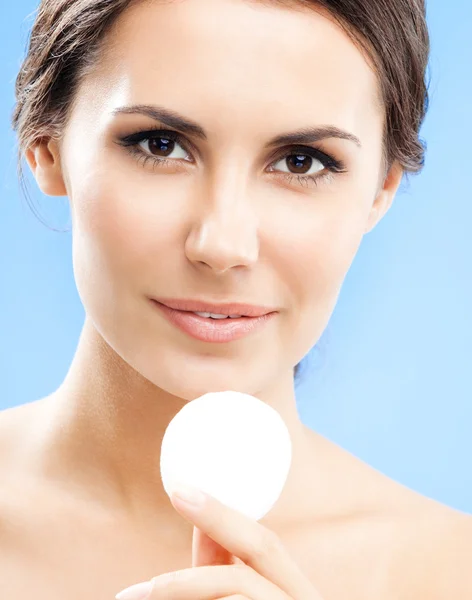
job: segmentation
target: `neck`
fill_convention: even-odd
[[[158,515],[169,527],[180,526],[181,517],[175,512],[162,485],[159,468],[161,443],[167,426],[173,417],[188,402],[157,387],[134,370],[112,350],[90,323],[86,321],[73,362],[63,384],[51,398],[51,421],[48,426],[48,457],[45,469],[59,477],[73,473],[75,490],[78,483],[87,494],[93,494],[93,500],[108,507],[112,506],[137,519],[149,518]],[[293,446],[292,468],[284,490],[276,505],[262,522],[273,528],[280,528],[300,515],[296,501],[300,501],[300,490],[306,485],[307,469],[314,467],[309,449],[313,443],[311,432],[301,423],[297,411],[292,373],[283,380],[277,380],[271,388],[254,395],[277,410],[284,420],[290,433]]]

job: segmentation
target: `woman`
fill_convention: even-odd
[[[50,396],[1,414],[1,566],[2,597],[14,599],[105,599],[132,585],[120,598],[235,598],[255,600],[472,598],[468,564],[472,550],[470,517],[423,497],[389,479],[299,422],[295,401],[294,367],[318,341],[331,315],[345,277],[364,235],[373,229],[390,208],[404,173],[419,172],[425,150],[418,138],[428,99],[424,77],[430,47],[421,0],[290,1],[190,0],[160,2],[121,0],[43,0],[35,21],[27,56],[17,80],[17,105],[12,119],[21,149],[43,193],[52,196],[69,196],[72,216],[74,273],[87,316],[77,351],[63,384]],[[159,449],[166,426],[184,404],[206,392],[235,390],[253,394],[280,412],[293,438],[293,467],[280,501],[261,522],[251,522],[211,499],[204,510],[190,512],[174,498],[170,503],[159,477]]]

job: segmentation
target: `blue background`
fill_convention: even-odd
[[[472,120],[470,116],[472,85],[472,4],[469,0],[433,1],[428,4],[428,18],[432,40],[430,110],[421,133],[428,143],[425,171],[404,184],[390,212],[374,231],[365,237],[348,276],[331,321],[317,349],[306,359],[297,393],[302,421],[394,479],[419,492],[465,512],[472,513],[472,422],[472,320],[469,313],[472,305],[472,196],[470,192]],[[51,231],[34,216],[21,194],[16,175],[16,140],[9,123],[14,101],[14,83],[37,2],[32,0],[3,1],[0,9],[1,63],[0,126],[1,130],[0,267],[0,409],[33,401],[52,392],[60,385],[72,359],[85,315],[75,287],[72,269],[71,234]],[[26,166],[32,199],[40,207],[42,218],[55,229],[68,229],[70,224],[67,199],[42,196]]]

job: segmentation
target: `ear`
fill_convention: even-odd
[[[25,157],[41,191],[48,196],[66,196],[67,192],[62,173],[59,148],[57,141],[50,138],[39,141],[35,146],[28,149],[25,153]]]
[[[398,162],[395,161],[389,171],[379,189],[371,209],[366,227],[365,233],[369,233],[381,220],[390,208],[392,204],[402,179],[404,171]]]

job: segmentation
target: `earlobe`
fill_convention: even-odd
[[[28,149],[25,153],[25,157],[41,191],[48,196],[67,196],[67,191],[64,182],[61,165],[59,148],[57,142],[52,139],[38,142],[34,147]]]
[[[388,211],[392,204],[402,180],[404,171],[399,163],[395,162],[390,169],[381,186],[378,192],[371,209],[365,231],[365,233],[369,233],[378,224]]]

